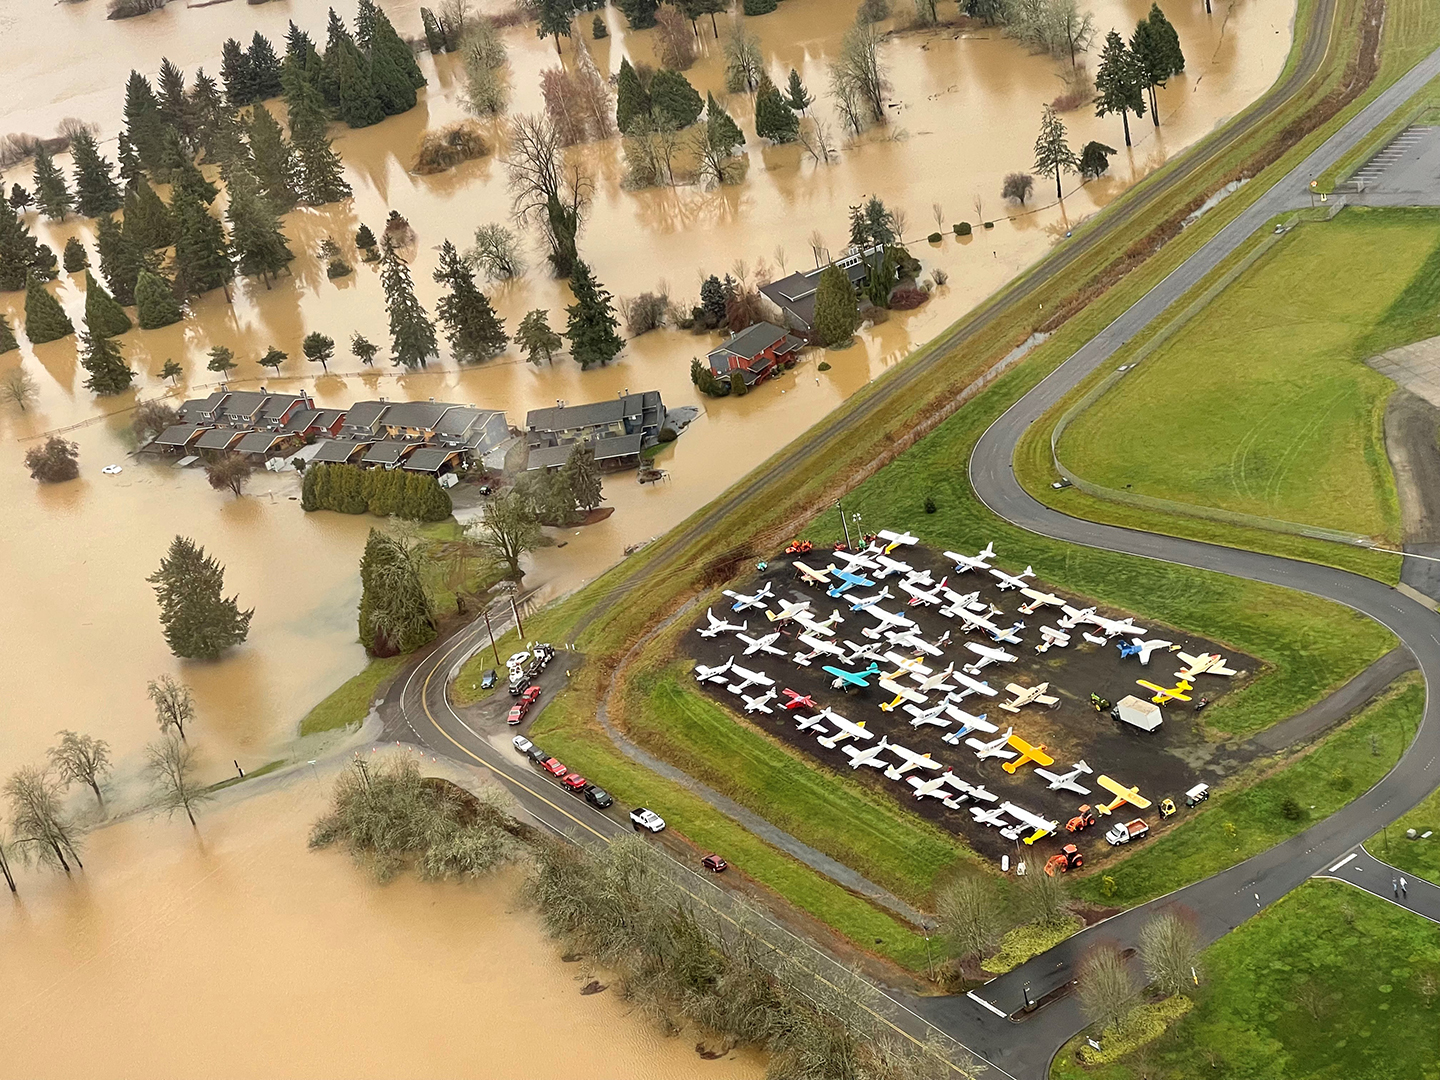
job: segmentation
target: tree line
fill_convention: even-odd
[[[321,462],[308,465],[303,476],[301,505],[304,511],[329,510],[351,514],[369,513],[383,517],[393,516],[423,522],[441,521],[450,516],[453,508],[450,496],[433,475],[396,469],[364,468],[354,464]]]

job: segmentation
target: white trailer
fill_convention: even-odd
[[[1148,732],[1153,731],[1161,726],[1163,719],[1162,709],[1152,702],[1132,696],[1127,696],[1119,700],[1112,711],[1112,716],[1118,720]]]

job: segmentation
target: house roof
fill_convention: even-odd
[[[207,429],[202,425],[195,423],[183,423],[166,428],[154,441],[154,445],[167,446],[185,446],[200,432]]]
[[[763,322],[754,325],[733,335],[710,353],[711,358],[718,354],[726,357],[733,355],[749,360],[778,343],[788,336],[786,330],[771,323]]]
[[[446,412],[457,407],[451,404],[431,400],[427,402],[400,402],[391,404],[383,416],[383,424],[388,427],[410,428],[422,430],[435,430],[437,425]]]
[[[340,463],[346,462],[360,450],[372,444],[365,441],[327,440],[319,444],[321,448],[315,454],[313,460],[317,462]]]
[[[660,392],[652,390],[638,394],[629,394],[604,401],[573,406],[561,406],[531,410],[527,415],[527,429],[534,431],[559,431],[581,429],[620,422],[628,417],[642,418],[646,411],[659,409],[661,403]]]
[[[203,415],[208,416],[213,414],[216,407],[224,400],[228,392],[223,390],[214,392],[205,398],[201,399],[190,399],[183,403],[179,411],[182,420],[193,422]]]
[[[429,447],[423,447],[416,450],[405,459],[402,468],[406,471],[437,473],[452,457],[457,455],[461,452],[456,449]]]
[[[760,287],[761,294],[800,321],[805,329],[813,328],[815,298],[820,276],[825,268],[821,267],[807,271],[797,272]],[[881,246],[876,246],[861,252],[854,252],[835,262],[844,271],[853,285],[865,278],[870,260],[885,249]]]
[[[368,429],[373,428],[379,420],[391,406],[389,402],[379,401],[362,401],[352,405],[346,413],[346,426],[358,427]]]
[[[261,407],[258,415],[263,418],[270,419],[278,419],[288,410],[298,405],[303,409],[308,411],[312,408],[312,404],[308,396],[303,394],[272,394],[268,395],[266,400]]]
[[[245,433],[237,429],[221,428],[217,428],[206,431],[193,445],[198,449],[221,450],[229,449],[235,442],[243,437]]]
[[[262,409],[270,395],[261,391],[241,391],[230,393],[223,402],[224,415],[228,417],[247,418],[252,418],[260,414]]]
[[[588,445],[593,449],[597,463],[604,463],[640,453],[644,438],[643,434],[638,432],[630,435],[609,436],[552,446],[532,447],[529,452],[527,471],[558,467],[565,464],[576,446]]]
[[[337,422],[347,418],[347,410],[335,409],[322,409],[317,412],[313,425],[317,428],[329,429],[335,426]]]
[[[289,436],[281,432],[251,432],[240,439],[234,448],[239,453],[266,453],[277,443]]]
[[[483,425],[493,415],[504,415],[497,410],[478,409],[472,406],[455,405],[449,408],[434,427],[436,434],[462,436],[475,427]]]
[[[320,414],[319,410],[309,409],[302,409],[292,414],[288,421],[282,426],[281,430],[290,433],[303,433],[311,427]]]
[[[398,463],[408,451],[420,444],[398,440],[385,439],[372,445],[363,456],[362,462],[368,464],[392,465]]]

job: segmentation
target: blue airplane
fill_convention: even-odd
[[[864,688],[869,686],[868,680],[870,676],[880,674],[880,668],[878,663],[873,662],[865,669],[854,672],[840,668],[829,666],[824,667],[823,670],[835,676],[837,684],[843,684],[846,691],[857,688]]]
[[[850,573],[846,571],[836,569],[830,571],[831,575],[837,579],[837,583],[827,590],[827,595],[833,598],[837,598],[844,592],[853,587],[871,587],[876,583],[862,575]]]
[[[1140,654],[1142,649],[1139,639],[1135,639],[1134,643],[1128,643],[1122,639],[1116,643],[1122,658],[1126,658]]]

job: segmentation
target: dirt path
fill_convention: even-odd
[[[1409,384],[1402,381],[1402,387],[1392,394],[1385,415],[1385,437],[1401,510],[1405,552],[1430,557],[1404,560],[1401,577],[1403,583],[1436,600],[1440,600],[1440,561],[1430,561],[1440,557],[1440,444],[1436,441],[1440,427],[1440,407],[1404,387]],[[1431,349],[1435,359],[1430,365],[1440,380],[1440,349]],[[1400,382],[1397,374],[1385,373]]]

